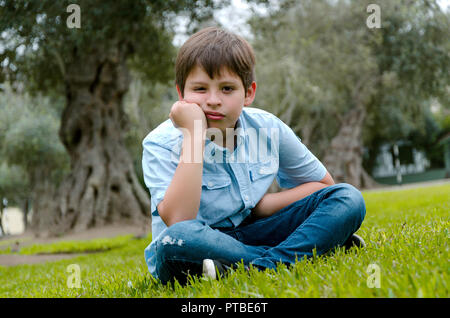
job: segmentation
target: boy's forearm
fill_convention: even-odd
[[[313,193],[319,190],[328,186],[329,185],[319,182],[309,182],[287,190],[281,192],[275,193],[266,193],[260,201],[255,207],[252,212],[256,217],[261,218],[269,216],[278,211],[291,204],[296,201],[300,200]]]
[[[162,219],[167,226],[186,220],[195,219],[199,210],[202,184],[203,156],[204,147],[205,143],[204,139],[196,138],[187,138],[186,133],[184,136],[180,160],[170,184],[166,191],[163,201],[161,202],[161,206],[158,210]],[[194,136],[192,133],[190,136]]]

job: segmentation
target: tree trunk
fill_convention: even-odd
[[[362,165],[362,154],[363,150],[361,133],[364,120],[366,113],[363,107],[359,106],[352,109],[341,121],[341,127],[338,133],[332,140],[329,149],[324,157],[323,162],[333,177],[336,183],[345,182],[353,185],[358,188],[367,188],[375,186],[376,182],[366,173]]]
[[[47,236],[50,230],[56,226],[58,220],[54,211],[56,206],[55,197],[56,190],[54,185],[48,177],[50,174],[50,170],[44,169],[36,169],[30,178],[32,186],[32,199],[33,213],[29,229],[37,235],[35,236]]]
[[[129,78],[126,62],[127,47],[118,45],[114,50],[98,50],[87,55],[87,58],[67,66],[66,83],[67,103],[62,116],[60,131],[60,137],[71,158],[71,173],[64,181],[59,189],[56,211],[58,225],[51,234],[63,233],[70,230],[79,231],[108,224],[149,224],[150,203],[147,194],[142,188],[135,174],[131,158],[123,142],[123,132],[127,126],[127,121],[122,104],[123,96],[129,87]]]
[[[2,235],[6,235],[5,234],[2,222],[3,216],[4,207],[3,204],[3,197],[0,196],[0,230]]]
[[[22,211],[23,209],[23,216],[24,232],[27,231],[28,227],[28,223],[29,205],[29,201],[28,197],[26,198],[25,198],[23,202],[23,206]]]

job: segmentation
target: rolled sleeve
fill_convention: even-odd
[[[282,121],[278,120],[280,132],[279,151],[279,168],[276,179],[281,188],[292,188],[304,183],[322,180],[325,176],[327,171],[323,164],[316,158],[306,146],[302,143],[300,138],[293,132],[291,128]]]

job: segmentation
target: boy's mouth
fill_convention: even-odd
[[[214,120],[220,120],[224,118],[225,116],[223,114],[215,112],[205,112],[205,116],[209,119]]]

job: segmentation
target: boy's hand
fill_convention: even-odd
[[[199,119],[202,123],[202,129],[205,130],[207,129],[207,122],[206,117],[202,109],[198,104],[194,103],[190,103],[186,101],[178,101],[173,104],[170,112],[169,117],[176,128],[183,128],[187,129],[192,132],[194,131],[194,121]]]

